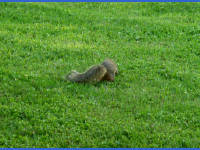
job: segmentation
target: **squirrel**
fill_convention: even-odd
[[[119,74],[118,73],[117,65],[110,59],[105,59],[102,64],[93,66],[88,69],[88,70],[83,73],[80,73],[74,70],[72,70],[70,74],[68,74],[66,78],[70,81],[77,82],[97,82],[105,80],[110,81],[114,81],[115,75],[115,74]]]

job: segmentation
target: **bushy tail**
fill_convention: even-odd
[[[101,80],[103,78],[107,71],[105,67],[102,65],[98,65],[94,66],[90,68],[85,72],[84,73],[80,73],[74,70],[67,76],[67,79],[74,82],[97,82]]]

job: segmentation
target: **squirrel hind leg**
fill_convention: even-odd
[[[114,73],[106,73],[106,75],[104,76],[102,80],[104,80],[113,82],[115,77]]]
[[[98,82],[101,81],[107,72],[106,68],[102,65],[97,65],[95,69],[96,69],[94,74],[95,78],[94,76],[94,81]]]

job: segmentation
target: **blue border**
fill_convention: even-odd
[[[200,0],[0,0],[0,2],[200,2]]]

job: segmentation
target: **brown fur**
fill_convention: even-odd
[[[115,76],[118,72],[117,65],[110,59],[105,59],[103,63],[101,64],[104,65],[107,70],[107,72],[103,78],[103,80],[112,81],[114,81]]]
[[[102,80],[113,81],[114,81],[115,75],[116,74],[118,73],[117,65],[110,59],[105,59],[103,63],[102,64],[90,67],[88,70],[83,73],[80,73],[74,70],[66,77],[69,81],[78,82],[98,82]]]

